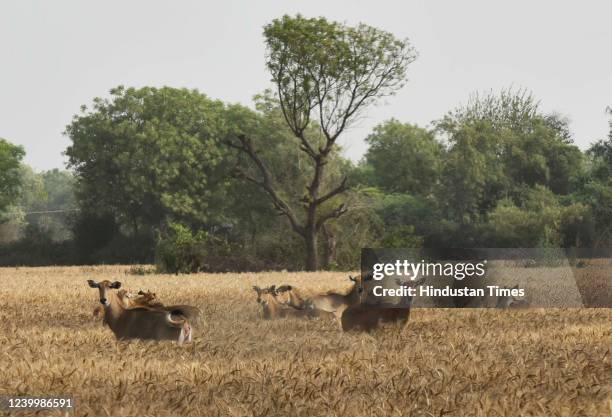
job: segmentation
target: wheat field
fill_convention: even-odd
[[[0,268],[0,395],[74,395],[76,407],[70,416],[362,416],[601,416],[612,415],[612,309],[543,309],[522,311],[414,309],[408,327],[400,332],[390,327],[370,333],[342,333],[334,321],[296,319],[262,320],[251,285],[290,284],[315,292],[349,287],[346,273],[287,273],[201,274],[186,276],[128,275],[129,266],[32,268]],[[205,322],[194,332],[194,343],[178,346],[173,342],[117,342],[109,329],[91,316],[99,294],[87,286],[86,279],[121,281],[126,289],[150,289],[165,303],[188,303],[202,308]],[[21,415],[66,415],[63,411],[16,414]]]

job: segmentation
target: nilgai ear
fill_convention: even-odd
[[[88,283],[90,287],[95,288],[99,288],[99,284],[94,281],[90,279],[91,280],[87,280]]]
[[[121,282],[117,281],[116,281],[112,283],[111,283],[109,287],[115,289],[119,289],[121,286]]]
[[[353,282],[355,282],[358,280],[354,277],[349,275],[349,279]]]

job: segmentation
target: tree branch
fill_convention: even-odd
[[[315,200],[316,205],[319,205],[330,199],[336,195],[337,195],[347,190],[348,188],[346,184],[347,182],[347,177],[344,177],[342,181],[339,186],[338,186],[326,194]]]
[[[338,218],[342,215],[348,211],[348,209],[344,203],[340,204],[340,205],[330,212],[326,214],[321,216],[318,220],[316,224],[316,230],[318,231],[324,224],[326,222],[331,219]]]
[[[251,139],[244,135],[238,135],[239,145],[230,141],[226,141],[227,145],[244,153],[254,162],[261,174],[263,180],[258,180],[254,177],[246,173],[244,170],[237,166],[234,169],[234,177],[243,179],[257,185],[266,191],[271,198],[274,206],[280,214],[287,217],[294,231],[304,237],[304,228],[299,224],[298,220],[290,206],[280,197],[274,188],[271,174],[263,161],[253,147]]]

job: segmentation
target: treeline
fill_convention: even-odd
[[[287,128],[277,102],[266,95],[256,98],[256,110],[214,101],[196,91],[167,88],[117,89],[109,100],[97,100],[93,109],[76,116],[66,131],[73,143],[67,150],[71,172],[54,170],[37,174],[19,162],[24,151],[2,140],[1,145],[3,196],[0,263],[4,264],[157,263],[169,270],[229,270],[304,269],[304,244],[259,188],[235,175],[241,156],[224,142],[237,132],[248,131],[280,190],[292,204],[299,205],[308,163]],[[534,99],[523,92],[506,92],[476,98],[434,122],[431,130],[393,120],[378,125],[366,139],[369,147],[362,161],[355,165],[335,151],[329,163],[330,180],[348,176],[347,192],[334,197],[346,204],[347,213],[326,225],[318,239],[323,268],[356,268],[361,247],[612,247],[612,121],[609,137],[596,142],[584,153],[574,146],[567,122],[558,116],[541,113]]]
[[[354,269],[358,266],[361,247],[612,247],[612,120],[608,137],[595,142],[584,153],[574,144],[568,121],[559,115],[544,113],[530,93],[511,90],[471,97],[467,103],[446,113],[428,129],[393,119],[378,125],[366,139],[368,150],[357,165],[343,157],[337,140],[367,107],[393,94],[404,85],[408,65],[417,57],[409,42],[366,25],[350,27],[323,19],[284,16],[263,28],[267,49],[266,61],[274,87],[255,98],[254,109],[211,99],[196,90],[169,88],[114,88],[107,99],[97,98],[72,119],[65,132],[72,144],[67,148],[68,170],[37,173],[22,165],[23,149],[0,141],[0,265],[129,263],[156,263],[160,270],[174,272],[285,269]]]

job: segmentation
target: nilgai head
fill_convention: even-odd
[[[107,294],[110,289],[118,289],[121,287],[121,283],[117,281],[113,282],[106,280],[100,282],[96,282],[92,280],[87,280],[88,283],[91,288],[97,288],[99,291],[99,299],[101,304],[107,306],[110,304]]]
[[[282,285],[275,289],[275,294],[277,299],[281,304],[286,305],[292,305],[296,297],[293,291],[293,286],[284,284],[286,285]]]
[[[158,305],[162,305],[162,304],[158,299],[156,295],[156,293],[154,293],[149,290],[148,289],[145,293],[142,289],[137,293],[137,297],[135,298],[135,302],[139,304],[153,306]]]
[[[261,305],[264,319],[268,319],[276,317],[281,306],[276,298],[276,286],[272,284],[272,286],[262,289],[256,286],[252,287],[257,294],[257,302]]]
[[[255,292],[256,292],[257,296],[257,303],[264,305],[268,304],[269,303],[269,299],[270,297],[274,297],[276,294],[276,287],[277,286],[273,285],[271,286],[263,289],[257,286],[252,287]]]

